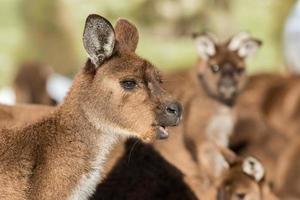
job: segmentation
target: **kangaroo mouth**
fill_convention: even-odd
[[[169,133],[166,127],[167,126],[158,125],[156,131],[157,140],[158,139],[167,139],[169,137]]]

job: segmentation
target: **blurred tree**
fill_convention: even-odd
[[[72,38],[72,34],[68,28],[68,24],[64,20],[63,15],[67,15],[63,12],[68,12],[63,7],[63,5],[60,0],[22,0],[20,8],[21,17],[24,21],[25,37],[26,44],[24,46],[26,55],[23,55],[24,59],[36,60],[45,63],[49,64],[58,72],[65,74],[71,74],[75,71],[79,64],[76,50],[75,50]]]
[[[204,3],[205,9],[202,9],[205,11],[206,19],[209,19],[206,23],[210,30],[221,38],[227,39],[227,38],[232,36],[233,33],[235,33],[237,28],[235,23],[233,22],[232,11],[232,1],[230,0],[205,0]]]

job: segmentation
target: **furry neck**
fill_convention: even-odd
[[[102,173],[107,157],[118,139],[117,131],[104,123],[105,116],[97,115],[98,117],[92,118],[89,112],[84,109],[84,104],[88,104],[88,102],[84,101],[84,93],[82,90],[86,89],[87,85],[82,85],[82,79],[87,82],[89,78],[79,74],[76,78],[69,94],[62,105],[57,109],[60,114],[60,125],[64,131],[64,134],[68,135],[85,144],[87,155],[81,152],[79,153],[88,158],[88,163],[83,163],[85,170],[78,169],[77,181],[68,197],[68,200],[87,200],[94,192],[97,185],[101,180],[103,178]]]

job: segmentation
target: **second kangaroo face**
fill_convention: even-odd
[[[87,18],[84,36],[84,45],[89,55],[90,59],[87,63],[85,69],[85,73],[90,75],[90,84],[86,90],[90,91],[85,94],[87,99],[94,99],[91,103],[84,105],[84,109],[93,123],[100,128],[111,129],[105,131],[111,131],[116,132],[122,135],[139,137],[145,141],[150,141],[156,138],[162,139],[169,136],[165,126],[174,126],[179,123],[181,115],[181,105],[175,101],[165,92],[161,86],[161,78],[158,72],[152,64],[136,55],[135,51],[138,41],[138,33],[136,27],[125,20],[119,20],[113,30],[109,22],[97,15],[92,15]],[[99,121],[105,115],[105,120]]]
[[[243,32],[236,35],[226,42],[219,45],[212,36],[206,33],[195,35],[195,39],[198,53],[202,60],[199,64],[198,69],[198,76],[201,83],[204,88],[209,95],[221,101],[226,104],[233,104],[236,96],[238,95],[244,85],[245,75],[245,59],[254,54],[261,44],[259,40],[253,38],[248,34]]]
[[[263,199],[267,197],[265,193],[265,187],[268,187],[266,182],[264,180],[264,168],[260,162],[256,159],[252,157],[246,157],[242,162],[238,162],[234,164],[230,168],[224,175],[224,176],[218,187],[217,199],[224,200],[259,200]]]

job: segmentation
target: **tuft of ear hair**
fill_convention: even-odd
[[[239,56],[243,58],[246,58],[255,54],[262,44],[262,43],[263,42],[258,39],[251,37],[251,35],[249,33],[245,32],[240,32],[231,38],[228,43],[228,49],[232,51],[236,51]]]
[[[95,66],[95,68],[99,67],[107,58],[111,57],[112,54],[114,49],[115,43],[115,35],[114,30],[112,26],[109,21],[101,16],[94,14],[92,14],[87,17],[84,30],[83,37],[83,44],[88,54],[88,55],[92,62]]]
[[[263,166],[256,158],[252,157],[248,157],[243,160],[242,168],[243,172],[252,177],[258,182],[260,182],[263,178],[265,174],[265,171]]]
[[[196,45],[197,52],[200,57],[205,60],[206,60],[210,57],[214,56],[216,53],[216,40],[214,36],[212,34],[204,32],[205,33],[197,33],[192,36],[194,38]]]
[[[115,28],[116,38],[121,49],[122,48],[126,48],[131,51],[133,52],[136,50],[139,38],[139,34],[137,28],[131,23],[125,19],[119,19],[116,23]]]

